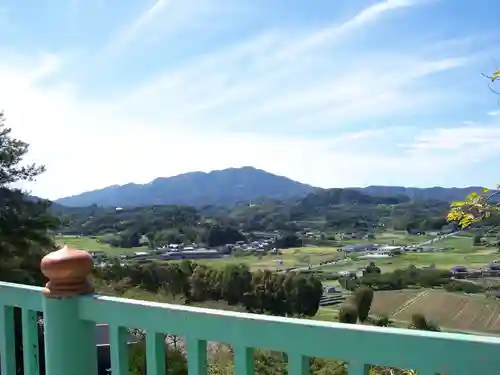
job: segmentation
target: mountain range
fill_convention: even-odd
[[[303,197],[308,194],[322,189],[251,167],[243,167],[212,171],[207,173],[203,172],[192,172],[170,177],[158,178],[146,184],[139,184],[131,183],[123,185],[115,185],[59,199],[54,202],[62,205],[72,207],[81,207],[95,205],[106,207],[129,207],[173,204],[193,206],[197,207],[206,205],[225,206],[230,206],[241,203],[250,203],[261,198],[269,198],[282,200],[286,199]],[[349,188],[369,195],[384,197],[406,196],[411,200],[435,200],[446,201],[461,200],[468,194],[472,192],[480,192],[483,187],[449,188],[437,187],[421,188],[390,186],[369,186],[362,188]]]

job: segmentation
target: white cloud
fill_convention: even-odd
[[[466,165],[488,157],[495,152],[493,144],[500,139],[498,132],[488,133],[489,128],[484,126],[471,136],[470,128],[462,125],[430,131],[397,123],[401,115],[439,106],[442,101],[454,101],[454,96],[426,78],[467,64],[471,60],[462,56],[442,58],[437,51],[431,58],[416,48],[411,54],[383,53],[363,53],[360,59],[350,59],[349,51],[341,48],[331,52],[337,41],[346,41],[349,33],[372,25],[386,13],[418,4],[414,1],[388,0],[365,9],[342,24],[292,35],[285,30],[263,33],[245,42],[222,48],[177,65],[173,64],[149,81],[116,95],[98,101],[90,95],[83,96],[81,88],[86,82],[47,80],[65,69],[66,59],[54,54],[22,57],[23,64],[11,58],[0,59],[0,103],[16,136],[32,144],[30,159],[47,165],[49,171],[34,184],[27,185],[35,194],[55,198],[110,185],[131,182],[147,182],[157,177],[197,170],[207,170],[250,165],[322,187],[404,183],[419,185],[435,177],[446,178],[458,159]],[[119,50],[145,37],[154,23],[160,22],[173,2],[159,0],[132,24],[124,28],[110,46]],[[489,152],[477,152],[473,158],[463,157],[461,147],[484,148]],[[355,122],[365,122],[365,128],[351,128]],[[313,136],[315,131],[324,132],[322,136]]]
[[[393,175],[416,183],[429,174],[429,165],[433,166],[434,173],[444,172],[453,165],[458,150],[447,146],[450,139],[468,140],[479,147],[484,141],[490,151],[495,139],[499,140],[500,134],[487,134],[486,130],[478,132],[477,140],[464,131],[455,133],[453,129],[445,129],[432,133],[422,132],[408,151],[401,150],[396,154],[388,150],[401,135],[411,134],[412,129],[395,128],[355,131],[317,139],[306,139],[283,135],[271,137],[254,133],[215,133],[210,129],[195,129],[177,124],[161,127],[157,124],[133,119],[125,112],[120,115],[109,111],[106,106],[82,100],[70,89],[64,86],[41,87],[31,80],[26,72],[3,66],[0,70],[0,81],[8,83],[0,87],[0,100],[8,118],[8,124],[14,128],[15,135],[31,143],[33,149],[28,158],[47,164],[48,172],[33,185],[27,185],[37,194],[53,198],[118,183],[147,182],[158,176],[166,176],[196,170],[207,170],[236,166],[251,165],[320,186],[348,186],[390,182]],[[442,148],[450,151],[443,155]]]
[[[109,47],[109,52],[111,53],[116,52],[124,48],[128,44],[134,41],[149,27],[151,27],[151,23],[155,22],[157,18],[167,10],[169,6],[171,6],[173,2],[172,0],[156,0],[153,4],[144,11],[118,34],[114,39]]]
[[[496,116],[500,115],[500,110],[494,110],[487,113],[489,114],[487,115],[492,116]]]

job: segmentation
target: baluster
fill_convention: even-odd
[[[24,375],[40,375],[39,361],[38,322],[38,315],[36,311],[26,310],[22,310],[22,333],[23,351],[24,371]]]
[[[110,355],[111,363],[111,375],[124,375],[129,374],[128,347],[129,332],[127,328],[110,325],[109,328]]]
[[[306,375],[310,374],[310,363],[309,358],[299,353],[290,353],[288,356],[288,375]]]
[[[146,332],[146,343],[147,365],[147,375],[165,375],[166,371],[166,355],[165,357],[166,349],[165,337],[163,333],[150,332]]]
[[[14,320],[14,308],[10,306],[0,306],[0,322],[1,326],[0,335],[0,350],[1,372],[2,375],[16,375],[16,366],[15,343]]]
[[[358,361],[349,361],[348,366],[348,375],[368,375],[370,371],[370,366]]]
[[[235,374],[240,375],[255,375],[254,353],[254,349],[240,346],[234,346],[234,356]]]
[[[189,375],[203,375],[207,374],[207,343],[205,340],[201,340],[194,338],[187,338],[187,347],[188,351],[187,355],[188,359],[188,371]]]

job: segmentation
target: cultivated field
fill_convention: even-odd
[[[375,314],[382,315],[386,315],[391,316],[416,298],[422,292],[415,290],[417,291],[405,290],[399,291],[380,291],[375,293],[374,299],[372,303],[371,312]]]
[[[410,265],[414,265],[418,267],[428,266],[434,264],[437,268],[448,269],[454,266],[460,265],[473,268],[477,268],[482,267],[490,263],[494,260],[500,258],[500,254],[497,253],[495,248],[472,247],[472,237],[455,236],[428,245],[440,248],[447,248],[447,250],[439,252],[419,253],[405,253],[399,256],[388,258],[381,258],[373,260],[376,264],[384,272],[389,272],[399,268],[404,268]],[[344,270],[352,270],[366,266],[372,260],[364,259],[353,259],[353,260],[334,265],[327,265],[320,268],[322,271],[331,272],[336,272]]]
[[[436,323],[444,329],[500,334],[500,301],[495,300],[481,296],[459,294],[436,290],[425,290],[421,291],[392,291],[376,292],[371,311],[375,314],[386,314],[396,321],[403,322],[409,322],[413,314],[422,313],[430,320]]]
[[[376,238],[372,239],[345,239],[340,242],[347,244],[369,243],[384,244],[397,244],[399,245],[416,244],[432,239],[434,237],[425,235],[423,236],[412,235],[408,235],[405,231],[383,231],[385,232],[376,233]]]
[[[302,248],[284,249],[281,255],[265,255],[260,258],[254,255],[203,260],[203,259],[196,260],[197,263],[206,264],[215,267],[223,267],[228,264],[247,264],[252,270],[263,269],[268,269],[273,270],[294,267],[304,267],[310,264],[314,265],[324,261],[333,260],[343,256],[337,248],[329,247],[300,247]],[[98,242],[97,238],[93,238],[80,236],[58,236],[54,239],[58,245],[67,245],[70,247],[87,251],[102,251],[112,256],[129,252],[146,251],[146,247],[140,248],[120,248],[112,247],[107,244]]]
[[[253,255],[223,258],[223,259],[196,260],[196,262],[209,265],[215,267],[223,267],[228,264],[247,264],[251,270],[265,269],[274,270],[279,270],[292,267],[306,267],[310,264],[313,265],[321,263],[319,262],[334,260],[344,256],[343,254],[337,251],[337,248],[329,247],[300,247],[302,248],[284,249],[281,255],[264,255],[260,257]]]
[[[95,238],[80,236],[56,236],[55,241],[57,244],[62,246],[66,245],[73,248],[90,252],[95,251],[101,251],[105,252],[110,255],[116,255],[128,252],[144,251],[145,248],[122,248],[112,247],[105,243],[101,243]]]

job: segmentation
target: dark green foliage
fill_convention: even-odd
[[[374,295],[374,293],[372,289],[364,285],[355,290],[353,302],[357,308],[359,320],[363,322],[366,320],[369,314]]]
[[[313,192],[301,199],[294,198],[282,200],[267,198],[256,199],[251,202],[245,201],[232,207],[220,207],[212,205],[204,205],[198,208],[175,205],[128,208],[119,210],[94,206],[77,208],[73,207],[65,208],[57,204],[53,208],[54,212],[64,219],[65,224],[61,231],[67,234],[99,235],[120,233],[126,230],[143,234],[153,239],[155,244],[190,242],[206,242],[211,227],[233,228],[246,232],[259,231],[270,232],[277,230],[287,233],[295,233],[309,227],[323,231],[342,230],[366,233],[375,230],[382,223],[387,227],[404,230],[410,227],[422,230],[440,230],[443,223],[443,218],[450,205],[446,202],[411,202],[399,197],[373,197],[350,189],[329,189]],[[327,242],[322,245],[332,245]]]
[[[422,330],[427,330],[428,327],[426,319],[424,315],[422,314],[417,313],[412,315],[412,320],[411,327],[415,329]]]
[[[115,264],[107,268],[93,270],[96,278],[115,285],[117,291],[125,289],[127,285],[132,286],[139,286],[147,291],[155,293],[161,288],[175,297],[182,294],[186,303],[197,302],[209,300],[225,300],[229,305],[242,304],[249,312],[262,313],[284,316],[312,316],[316,315],[323,292],[322,284],[315,276],[292,272],[288,273],[275,273],[268,271],[259,271],[251,273],[246,265],[228,265],[222,269],[217,269],[185,260],[180,263],[172,263],[165,265],[150,264],[142,265],[137,264],[124,267]]]
[[[447,284],[451,281],[449,271],[434,269],[420,269],[410,265],[407,269],[398,269],[392,272],[380,274],[376,273],[365,273],[360,281],[363,284],[370,287],[375,290],[397,290],[407,288],[411,286],[428,287],[432,287],[443,286]]]
[[[365,274],[380,274],[381,272],[380,268],[376,266],[374,262],[370,262],[370,264],[365,268],[364,273]]]
[[[277,248],[288,248],[299,247],[303,246],[303,242],[302,241],[296,234],[290,233],[289,233],[277,239],[275,246]]]
[[[481,293],[485,291],[484,287],[478,284],[473,283],[473,282],[462,281],[458,281],[454,280],[456,281],[452,281],[444,286],[445,290],[450,292],[454,292],[475,293]]]
[[[482,244],[482,235],[479,233],[478,233],[474,235],[473,240],[473,244],[474,246],[478,246]]]
[[[188,375],[187,361],[186,357],[180,350],[171,348],[165,345],[165,375]],[[146,356],[146,346],[143,338],[139,343],[129,346],[128,350],[129,360],[129,370],[131,375],[147,375]]]
[[[55,228],[59,222],[47,213],[50,202],[29,197],[20,190],[11,188],[10,184],[21,181],[31,181],[39,174],[43,172],[45,168],[34,164],[30,165],[23,165],[22,160],[28,150],[28,144],[11,137],[11,129],[4,126],[4,115],[0,111],[0,280],[29,284],[41,284],[43,279],[39,269],[40,261],[45,252],[54,249],[53,241],[47,236],[47,230]]]
[[[338,279],[341,286],[343,288],[350,291],[354,291],[355,290],[359,287],[360,283],[359,279],[350,277],[342,277]]]
[[[431,322],[427,321],[427,320],[424,315],[425,314],[413,314],[411,318],[411,323],[409,327],[407,328],[413,329],[417,329],[423,331],[431,331],[436,332],[440,331],[439,327],[435,324]]]
[[[358,319],[358,311],[355,305],[351,303],[345,303],[340,307],[339,312],[339,322],[344,323],[352,324],[356,324]]]
[[[17,182],[34,180],[46,168],[33,164],[25,166],[22,162],[24,157],[28,150],[28,144],[16,139],[12,138],[10,128],[5,127],[3,113],[0,112],[0,280],[11,282],[36,285],[41,285],[44,279],[40,271],[40,261],[45,253],[56,248],[51,238],[47,236],[47,231],[56,228],[58,221],[47,212],[51,202],[30,197],[21,190],[12,188],[12,184]],[[23,373],[22,346],[21,310],[17,307],[14,312],[14,328],[16,344],[16,361],[18,365],[17,373]],[[40,363],[43,369],[43,356],[41,356]]]
[[[432,322],[428,322],[424,315],[422,314],[417,313],[412,315],[412,321],[409,327],[411,329],[430,331],[440,331],[439,327],[433,323]]]
[[[392,323],[389,318],[388,316],[384,315],[385,316],[380,316],[372,318],[371,321],[373,325],[380,327],[387,327],[391,325]]]
[[[239,241],[244,241],[245,239],[243,234],[237,230],[231,227],[224,227],[217,225],[211,227],[208,231],[206,238],[206,243],[210,246],[221,246],[227,244],[233,244]]]

